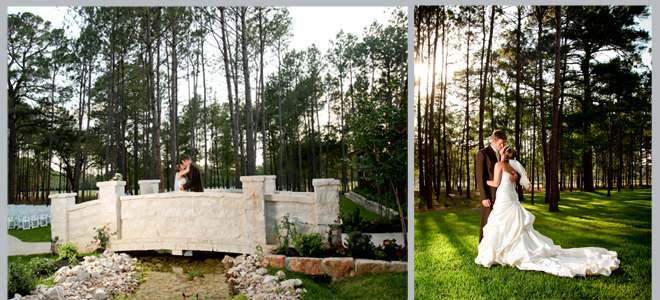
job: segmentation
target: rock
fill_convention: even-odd
[[[115,254],[114,250],[110,249],[106,249],[103,253],[103,256],[107,257],[111,257]]]
[[[349,277],[354,274],[354,258],[327,258],[323,260],[323,267],[326,274],[334,279],[339,279]]]
[[[280,280],[282,280],[286,278],[286,274],[282,271],[281,270],[277,272],[276,275]]]
[[[46,292],[45,299],[48,300],[59,300],[64,299],[64,292],[63,288],[59,286],[56,286],[51,288]]]
[[[84,281],[89,281],[90,277],[90,275],[82,266],[78,265],[72,269],[73,274],[76,279],[76,281],[81,281],[86,282]]]
[[[408,270],[408,266],[407,262],[403,261],[392,261],[391,264],[391,271],[394,272],[407,272]]]
[[[280,283],[281,287],[285,289],[291,289],[296,287],[302,285],[302,280],[298,279],[290,279]]]
[[[225,266],[225,267],[229,269],[230,268],[234,266],[234,260],[231,256],[225,255],[225,256],[222,261],[222,262]]]
[[[283,268],[285,264],[285,260],[286,256],[282,255],[265,255],[263,258],[263,263],[277,268]]]
[[[323,259],[319,258],[299,257],[287,257],[287,269],[291,270],[291,271],[303,273],[309,275],[324,275],[322,265]]]
[[[94,298],[99,300],[103,300],[107,299],[107,297],[106,293],[103,289],[97,288],[94,294]]]
[[[271,282],[276,282],[278,281],[278,277],[270,275],[266,275],[264,278],[263,283],[265,284]]]
[[[358,276],[368,274],[377,274],[388,273],[391,271],[391,267],[390,263],[386,261],[377,260],[359,259],[355,259],[355,275]]]
[[[268,274],[268,270],[264,268],[260,268],[256,270],[256,273],[263,276],[267,274]]]
[[[12,299],[15,300],[20,300],[22,297],[20,294],[16,293]]]

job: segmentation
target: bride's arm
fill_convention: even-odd
[[[486,182],[489,186],[494,187],[498,187],[501,181],[501,179],[502,167],[500,162],[499,162],[495,164],[494,171],[494,178],[493,180],[489,180]]]
[[[182,178],[182,176],[187,174],[187,172],[188,174],[190,170],[190,166],[189,164],[186,168],[180,171],[180,175]]]

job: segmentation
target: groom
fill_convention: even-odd
[[[184,155],[182,158],[182,163],[184,168],[190,166],[190,170],[188,176],[189,180],[182,186],[180,187],[180,191],[189,190],[192,192],[203,192],[204,190],[200,167],[195,163],[191,161],[191,157],[188,155]]]
[[[487,224],[488,218],[492,210],[495,203],[495,199],[497,188],[488,186],[485,181],[494,180],[494,167],[496,163],[500,161],[500,152],[506,141],[506,135],[503,131],[498,129],[493,132],[490,145],[478,151],[476,158],[476,179],[480,194],[480,198],[482,203],[481,210],[481,219],[479,241],[480,243],[483,238],[483,227]],[[518,175],[513,172],[509,179],[512,183],[518,179]]]

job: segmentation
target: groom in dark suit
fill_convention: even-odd
[[[192,192],[203,192],[204,190],[200,167],[195,163],[191,161],[191,157],[189,155],[185,155],[182,157],[182,161],[184,168],[190,166],[190,170],[188,176],[189,180],[182,186],[180,187],[180,191],[189,190]]]
[[[491,137],[491,144],[477,152],[476,161],[476,179],[480,194],[480,199],[482,204],[481,209],[481,219],[479,241],[480,243],[483,238],[483,227],[487,224],[488,218],[492,210],[495,203],[495,199],[497,188],[488,186],[485,181],[494,180],[494,167],[496,163],[500,161],[500,150],[504,145],[507,139],[504,131],[498,129],[494,131]],[[509,179],[513,182],[518,179],[518,174],[512,174]]]

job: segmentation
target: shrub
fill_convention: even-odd
[[[29,267],[32,272],[36,275],[45,275],[49,276],[53,274],[57,270],[57,266],[54,265],[54,259],[47,258],[43,257],[34,257],[29,263]]]
[[[349,233],[346,241],[347,247],[352,257],[357,258],[367,258],[371,256],[373,252],[372,248],[375,247],[371,241],[371,235],[358,231],[354,231]]]
[[[314,257],[324,250],[325,246],[323,240],[323,236],[320,234],[315,232],[308,234],[303,234],[299,233],[294,237],[293,242],[293,246],[300,256],[310,256]]]
[[[397,244],[395,239],[390,240],[384,240],[382,245],[380,245],[374,248],[374,253],[378,258],[393,261],[391,260],[407,261],[407,251],[406,247]]]
[[[281,223],[276,221],[274,228],[278,241],[278,246],[276,250],[277,253],[282,253],[287,255],[293,239],[297,236],[297,232],[295,224],[289,220],[289,216],[288,214],[284,216],[283,215]]]
[[[10,262],[8,265],[8,292],[9,296],[13,297],[13,295],[17,293],[23,295],[28,295],[30,291],[36,288],[36,284],[38,279],[36,274],[32,271],[29,265],[24,265],[17,262]]]
[[[68,260],[70,265],[77,263],[77,257],[79,254],[77,248],[77,243],[74,243],[68,242],[66,243],[60,247],[60,254],[59,259],[66,259]]]
[[[93,229],[97,232],[95,236],[93,236],[93,240],[92,244],[98,244],[99,249],[105,250],[107,246],[109,243],[110,237],[117,234],[117,232],[112,233],[108,233],[107,230],[106,226],[102,226],[104,227],[98,228],[94,227]]]

